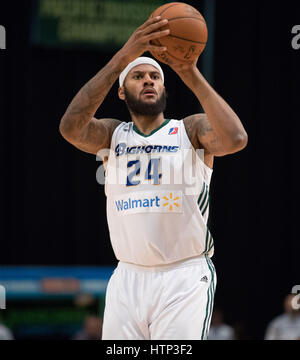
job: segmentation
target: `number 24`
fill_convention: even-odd
[[[162,176],[163,175],[159,173],[160,162],[161,158],[152,158],[154,159],[150,159],[147,169],[145,173],[145,180],[152,180],[153,178],[153,185],[157,185],[160,183],[159,180]],[[132,186],[139,185],[141,181],[137,180],[135,182],[132,178],[136,176],[140,175],[140,160],[132,160],[127,163],[127,168],[131,168],[131,167],[135,166],[134,170],[128,174],[126,184],[126,186]]]

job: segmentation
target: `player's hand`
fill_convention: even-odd
[[[187,62],[183,63],[177,62],[179,63],[174,62],[174,63],[168,65],[178,74],[181,73],[189,72],[195,70],[196,67],[197,69],[197,63],[198,59],[199,58],[195,59],[191,62],[189,63]]]
[[[154,18],[150,18],[143,24],[138,28],[135,31],[119,52],[118,56],[119,55],[124,63],[129,63],[137,58],[147,51],[156,51],[160,52],[168,50],[165,46],[157,46],[150,43],[151,40],[158,39],[165,36],[169,34],[170,30],[160,30],[160,28],[164,26],[168,23],[168,19],[161,20],[160,16]]]

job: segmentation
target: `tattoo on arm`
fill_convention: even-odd
[[[102,119],[98,120],[93,117],[98,108],[102,103],[115,81],[119,75],[120,71],[118,64],[109,63],[101,70],[89,81],[83,86],[74,98],[67,109],[60,123],[60,131],[65,139],[81,150],[94,154],[102,148],[109,148],[112,134],[114,130],[121,122],[115,119]]]
[[[183,119],[184,123],[187,134],[194,148],[197,149],[199,148],[199,144],[195,127],[195,122],[193,121],[194,117],[194,115],[193,115]]]
[[[204,136],[208,133],[213,131],[211,125],[206,116],[201,116],[203,117],[199,118],[198,133],[200,136]]]
[[[110,143],[112,135],[117,126],[122,122],[116,119],[102,119],[98,120],[93,118],[81,133],[81,135],[77,143],[77,147],[81,148],[82,150],[90,152],[95,154],[101,149],[106,149],[110,148]]]
[[[208,154],[209,153],[213,154],[218,150],[220,143],[220,139],[214,131],[206,115],[207,114],[195,114],[184,119],[185,123],[186,130],[191,142],[195,148],[204,148]]]
[[[119,71],[112,71],[109,64],[105,67],[82,88],[75,97],[67,109],[65,116],[69,121],[66,120],[66,126],[70,128],[75,128],[79,130],[89,122],[94,115],[97,109],[101,104],[115,81],[119,74]]]

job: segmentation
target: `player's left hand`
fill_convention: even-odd
[[[197,64],[198,58],[193,61],[194,62],[188,63],[176,63],[169,65],[175,72],[179,74],[179,73],[183,73],[193,71],[196,67],[197,69]]]

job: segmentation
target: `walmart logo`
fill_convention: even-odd
[[[119,215],[124,214],[147,213],[153,212],[166,213],[182,213],[182,191],[149,191],[147,192],[139,192],[124,194],[120,196],[115,196],[114,203],[115,209]]]
[[[173,208],[174,206],[178,208],[179,206],[179,205],[176,201],[180,200],[178,196],[174,198],[173,197],[173,193],[171,193],[170,192],[169,197],[165,196],[162,198],[166,201],[163,205],[164,207],[168,206],[170,211],[173,211]]]
[[[156,197],[148,199],[148,198],[132,200],[131,198],[127,198],[129,199],[127,201],[123,200],[116,201],[116,206],[118,211],[126,210],[130,209],[146,207],[147,208],[155,206],[157,207],[161,206],[159,204],[160,200],[158,196],[156,196]]]

